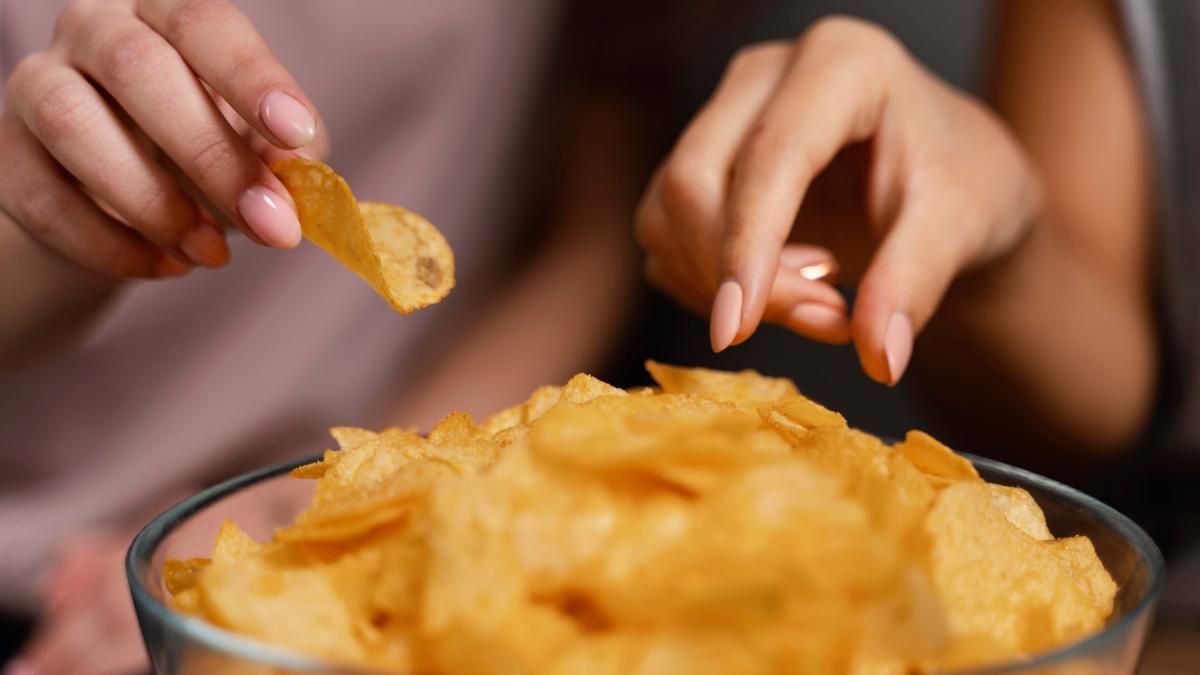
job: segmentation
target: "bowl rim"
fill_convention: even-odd
[[[200,491],[168,508],[145,525],[132,540],[125,557],[125,573],[135,607],[207,647],[269,666],[316,673],[327,672],[362,674],[382,672],[363,667],[337,664],[294,652],[235,633],[171,609],[147,588],[138,573],[143,555],[148,566],[161,542],[192,515],[220,499],[261,481],[277,477],[299,466],[321,460],[322,454],[273,463],[239,475]],[[1160,550],[1144,529],[1122,513],[1082,491],[1028,470],[968,453],[959,453],[982,470],[1060,495],[1095,514],[1133,546],[1144,559],[1150,574],[1149,590],[1126,613],[1097,632],[1026,659],[968,670],[947,671],[944,675],[998,675],[1015,668],[1032,668],[1055,664],[1083,653],[1130,628],[1152,610],[1161,595],[1165,577],[1165,564]]]

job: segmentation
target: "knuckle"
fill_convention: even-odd
[[[53,31],[53,39],[57,40],[69,38],[78,34],[82,29],[86,28],[96,8],[96,0],[70,0],[56,16]]]
[[[676,218],[687,218],[696,217],[706,212],[719,191],[719,181],[711,172],[698,168],[686,161],[672,160],[664,167],[660,185],[663,203],[666,210]]]
[[[738,49],[731,59],[726,73],[733,73],[746,71],[753,72],[765,66],[786,59],[792,49],[792,45],[788,42],[780,40],[775,40],[753,44]]]
[[[145,77],[145,73],[164,63],[171,53],[170,47],[158,35],[143,27],[137,27],[119,31],[109,38],[100,51],[98,68],[100,77],[106,84],[118,88],[128,88],[138,83]]]
[[[33,133],[48,144],[60,144],[79,137],[87,132],[92,125],[97,111],[83,86],[77,83],[71,82],[54,85],[35,95],[29,106],[28,124]]]
[[[857,18],[836,15],[820,19],[807,29],[799,40],[804,49],[834,57],[840,65],[854,72],[874,69],[894,62],[906,54],[904,47],[891,33],[876,24]]]
[[[194,139],[189,145],[192,149],[190,153],[191,159],[190,163],[195,175],[218,175],[230,173],[232,168],[237,174],[243,173],[238,168],[240,164],[238,151],[226,136],[217,132],[205,132]]]
[[[166,13],[164,34],[171,42],[176,43],[186,38],[188,34],[195,26],[219,18],[229,10],[229,4],[223,0],[180,0]]]
[[[227,82],[243,82],[247,84],[247,91],[257,91],[265,93],[278,86],[271,67],[273,59],[270,53],[262,46],[257,45],[234,48],[226,56],[227,65],[223,74],[223,80]]]

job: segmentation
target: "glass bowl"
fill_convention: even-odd
[[[164,559],[208,556],[220,522],[232,518],[257,539],[268,539],[276,528],[289,524],[308,502],[315,482],[290,479],[287,474],[293,467],[316,460],[317,456],[273,465],[242,475],[196,494],[159,515],[135,537],[127,555],[126,572],[143,637],[155,672],[163,675],[225,673],[236,674],[335,673],[364,674],[370,671],[325,663],[240,636],[169,609],[161,571]],[[1032,494],[1044,511],[1051,530],[1058,537],[1082,534],[1090,537],[1099,556],[1119,586],[1113,614],[1103,630],[1084,639],[1016,663],[958,672],[954,675],[1051,674],[1128,675],[1134,673],[1163,583],[1164,565],[1160,552],[1146,533],[1125,516],[1081,492],[1041,476],[988,459],[967,455],[988,482],[1022,487]]]

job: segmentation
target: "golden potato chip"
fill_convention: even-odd
[[[976,636],[1021,654],[1030,654],[1082,636],[1100,628],[1106,615],[1105,602],[1111,603],[1112,597],[1096,597],[1094,580],[1080,576],[1074,563],[1058,554],[1055,541],[1036,541],[1008,521],[1004,514],[994,506],[988,485],[960,481],[941,491],[925,522],[926,532],[932,542],[931,558],[933,583],[945,607],[951,632],[969,639]],[[1116,590],[1102,583],[1100,590]]]
[[[397,206],[374,202],[359,202],[362,218],[378,258],[383,279],[387,292],[386,297],[399,312],[406,313],[437,303],[447,296],[454,286],[454,259],[450,247],[440,232],[429,222],[417,214]]]
[[[295,158],[274,163],[271,168],[291,194],[295,202],[304,236],[320,246],[365,280],[398,311],[406,314],[439,301],[449,293],[454,283],[453,254],[441,234],[423,218],[400,207],[372,202],[359,203],[344,180],[323,163],[302,158]]]
[[[164,562],[163,578],[167,591],[173,595],[177,595],[194,587],[197,572],[210,564],[211,560],[204,558],[193,558],[186,560],[178,560],[170,559]]]
[[[905,440],[895,445],[894,449],[901,454],[920,471],[927,475],[953,481],[965,480],[980,481],[979,474],[969,460],[955,453],[948,447],[921,431],[913,430],[906,435]]]
[[[1001,512],[1009,522],[1030,537],[1038,541],[1045,541],[1052,538],[1043,513],[1031,495],[1025,490],[1021,488],[992,484],[988,484],[993,506]]]
[[[1024,490],[982,482],[968,461],[916,431],[894,447],[848,426],[841,416],[801,396],[789,382],[752,373],[720,373],[650,363],[661,389],[623,391],[585,374],[560,387],[540,387],[525,401],[477,424],[465,413],[450,413],[426,437],[395,427],[378,433],[346,426],[331,430],[340,448],[291,474],[317,481],[309,507],[266,542],[256,542],[233,523],[223,523],[210,560],[167,561],[161,571],[174,608],[244,635],[335,662],[390,672],[425,672],[446,675],[705,674],[902,674],[974,667],[1018,659],[1097,630],[1112,611],[1116,587],[1087,537],[1052,538],[1037,502]]]
[[[652,377],[666,394],[691,394],[731,402],[750,412],[756,412],[759,407],[799,393],[792,382],[784,378],[767,377],[749,369],[735,373],[698,368],[685,368],[647,361],[645,365]]]

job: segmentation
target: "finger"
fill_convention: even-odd
[[[279,62],[249,19],[227,0],[138,0],[137,9],[140,17],[175,47],[193,71],[227,101],[248,124],[278,147],[292,149],[307,146],[315,140],[317,123],[314,108],[290,74]]]
[[[713,96],[687,127],[664,165],[657,183],[668,218],[674,229],[677,241],[710,288],[716,288],[718,271],[718,251],[723,230],[723,215],[730,171],[739,147],[781,80],[787,67],[791,48],[785,42],[769,42],[743,49],[733,58]]]
[[[73,184],[35,138],[15,117],[5,114],[0,120],[0,147],[5,147],[5,161],[0,163],[0,207],[34,238],[66,257],[100,274],[115,277],[159,277],[186,274],[190,268],[152,244],[139,234],[106,215]]]
[[[969,258],[963,233],[979,230],[968,220],[973,217],[964,199],[945,198],[952,193],[949,189],[921,190],[922,193],[939,195],[939,199],[913,199],[905,203],[895,224],[888,232],[871,262],[858,288],[852,319],[854,341],[864,370],[876,381],[890,385],[896,384],[907,367],[912,351],[914,337],[929,320],[953,279]]]
[[[72,42],[72,61],[100,84],[156,145],[171,159],[224,216],[239,227],[251,230],[272,246],[292,248],[300,241],[300,228],[290,196],[262,161],[227,123],[198,80],[172,46],[138,19],[117,11],[97,10],[89,30]]]
[[[877,128],[886,103],[888,79],[879,64],[891,57],[878,56],[877,39],[864,40],[860,29],[847,29],[846,24],[857,24],[845,19],[810,30],[798,43],[794,62],[737,156],[729,201],[728,222],[721,246],[722,285],[727,287],[721,314],[727,321],[719,333],[732,341],[747,339],[761,320],[781,249],[788,237],[809,184],[844,145],[868,139]]]
[[[204,83],[205,90],[216,104],[222,115],[234,130],[247,141],[253,151],[261,157],[268,166],[276,162],[297,157],[303,157],[309,159],[323,160],[328,156],[330,145],[328,133],[324,124],[318,124],[316,136],[313,142],[301,148],[293,149],[285,149],[277,146],[245,122],[230,104]]]
[[[764,320],[784,326],[805,337],[827,343],[840,344],[848,342],[851,334],[845,301],[839,292],[827,283],[804,278],[800,273],[782,267],[778,272],[763,314]]]
[[[802,278],[814,281],[824,281],[831,284],[837,283],[840,273],[840,266],[837,260],[829,250],[824,247],[806,244],[789,244],[784,246],[779,259],[780,270],[788,270],[797,274]]]
[[[27,126],[61,165],[118,214],[120,218],[160,247],[195,264],[216,267],[228,263],[229,253],[224,234],[199,220],[196,206],[142,147],[94,87],[75,70],[49,56],[35,55],[21,61],[10,82],[13,106]]]

